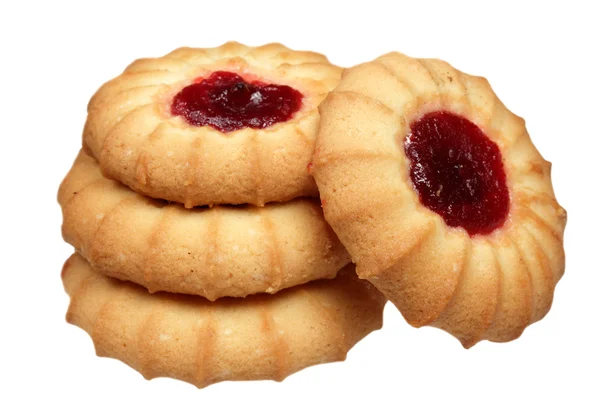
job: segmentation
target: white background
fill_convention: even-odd
[[[264,2],[203,1],[183,2],[169,0],[161,6],[120,2],[2,2],[0,9],[0,133],[1,241],[0,398],[135,399],[240,398],[246,399],[369,398],[551,399],[556,398],[600,399],[600,334],[598,316],[600,312],[599,209],[600,77],[598,12],[591,7],[595,2],[569,1],[557,6],[549,2],[457,2],[384,2],[370,0],[354,5],[324,1]],[[73,250],[60,239],[61,216],[55,195],[80,146],[87,101],[101,83],[116,75],[134,58],[161,55],[183,45],[206,47],[219,45],[231,39],[255,46],[276,40],[296,49],[309,49],[327,54],[332,62],[346,67],[396,49],[412,56],[443,58],[465,72],[486,76],[509,109],[526,118],[531,136],[545,158],[553,162],[553,178],[558,199],[570,214],[566,234],[567,272],[557,288],[554,306],[545,319],[527,329],[521,338],[508,344],[481,343],[467,351],[450,335],[432,328],[415,329],[408,326],[390,303],[385,310],[385,327],[358,344],[345,362],[309,368],[281,382],[223,382],[200,391],[188,384],[164,378],[149,382],[118,361],[97,358],[87,333],[63,321],[68,302],[59,275],[62,264]]]

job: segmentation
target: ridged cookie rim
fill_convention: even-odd
[[[61,276],[70,300],[66,318],[68,322],[81,328],[90,335],[98,356],[118,359],[133,368],[148,380],[159,377],[170,377],[190,383],[200,388],[222,381],[241,380],[270,380],[281,381],[291,374],[313,365],[345,360],[348,351],[368,334],[381,328],[385,301],[382,295],[368,283],[358,279],[350,267],[342,270],[336,279],[329,281],[317,281],[286,290],[276,295],[261,294],[245,299],[222,299],[212,303],[197,296],[165,294],[149,294],[137,285],[106,277],[94,271],[80,255],[74,254],[65,263]],[[300,327],[295,320],[290,326],[290,310],[303,323]]]
[[[260,292],[274,293],[285,288],[318,279],[332,278],[350,261],[350,257],[324,219],[319,203],[312,199],[298,199],[285,203],[275,203],[260,207],[249,206],[241,207],[216,206],[211,208],[186,209],[179,204],[162,202],[147,198],[102,175],[96,161],[81,151],[59,189],[58,199],[63,215],[62,233],[65,240],[76,248],[99,271],[112,277],[135,282],[153,291],[164,291],[200,295],[212,300],[227,296],[241,297]]]

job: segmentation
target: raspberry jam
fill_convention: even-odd
[[[173,99],[171,107],[171,114],[178,116],[182,116],[189,124],[197,126],[210,126],[224,133],[233,131],[248,127],[256,129],[266,128],[276,123],[289,120],[301,108],[303,96],[300,92],[288,86],[263,83],[259,81],[248,82],[238,74],[224,71],[216,71],[206,78],[198,81],[182,89]]]
[[[507,217],[509,209],[509,195],[501,153],[497,145],[484,134],[480,128],[465,118],[449,112],[430,112],[412,123],[404,144],[406,154],[410,161],[410,176],[422,204],[442,216],[448,226],[464,228],[471,236],[488,234],[503,225]]]

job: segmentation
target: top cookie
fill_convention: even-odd
[[[338,86],[321,105],[321,125],[313,162],[314,175],[320,191],[325,217],[353,258],[360,277],[369,280],[397,306],[409,323],[415,326],[431,325],[450,331],[468,348],[480,340],[507,341],[517,338],[528,325],[542,318],[551,306],[555,286],[564,271],[563,234],[567,215],[556,201],[550,178],[550,163],[544,160],[531,142],[523,120],[512,113],[501,103],[485,79],[464,74],[440,60],[416,59],[397,53],[390,53],[375,60],[347,70]]]
[[[306,168],[312,154],[319,120],[318,105],[339,81],[341,69],[329,63],[326,57],[318,53],[292,50],[280,44],[251,47],[230,41],[220,47],[205,49],[181,48],[159,58],[136,60],[118,77],[104,84],[90,100],[83,138],[85,147],[99,162],[104,174],[148,196],[183,203],[186,207],[217,204],[252,204],[261,206],[270,201],[285,201],[302,196],[317,196],[317,189]]]

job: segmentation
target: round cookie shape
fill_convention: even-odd
[[[152,292],[162,291],[200,295],[211,300],[224,296],[241,297],[255,293],[274,293],[282,289],[318,279],[333,278],[339,270],[349,263],[350,257],[324,218],[317,200],[303,198],[284,203],[272,203],[264,207],[246,206],[220,206],[186,209],[181,205],[147,198],[102,175],[97,161],[81,151],[59,189],[58,199],[63,211],[63,237],[81,253],[97,271],[115,278],[132,281],[147,288]]]
[[[91,336],[98,356],[118,359],[140,372],[146,379],[169,377],[188,382],[202,388],[221,381],[258,380],[282,380],[291,374],[309,366],[329,362],[342,361],[353,346],[372,331],[381,328],[385,298],[367,282],[358,279],[351,267],[343,269],[334,280],[317,281],[285,290],[275,295],[261,294],[242,299],[226,298],[211,302],[201,297],[163,293],[151,294],[137,285],[106,277],[90,267],[82,256],[75,254],[66,262],[62,272],[63,285],[71,300],[67,314],[67,321],[83,329]]]
[[[318,105],[339,80],[342,69],[329,63],[326,57],[317,53],[292,50],[280,44],[271,44],[255,47],[230,42],[215,48],[180,48],[162,57],[136,60],[121,75],[106,83],[95,93],[88,105],[88,115],[83,135],[84,148],[98,160],[104,174],[147,196],[182,203],[189,208],[200,205],[227,204],[251,204],[260,206],[273,201],[281,202],[304,196],[316,197],[318,193],[313,179],[305,169],[312,155],[319,120]]]
[[[339,85],[320,106],[321,120],[315,153],[310,168],[319,188],[325,216],[356,264],[359,277],[370,281],[392,301],[411,325],[418,327],[428,325],[444,329],[454,335],[467,348],[482,340],[501,342],[517,339],[528,325],[541,319],[550,309],[556,284],[564,273],[563,236],[567,213],[556,201],[550,178],[550,163],[544,160],[532,143],[523,120],[512,113],[500,102],[486,79],[464,74],[441,60],[412,58],[399,53],[391,53],[345,71]]]

